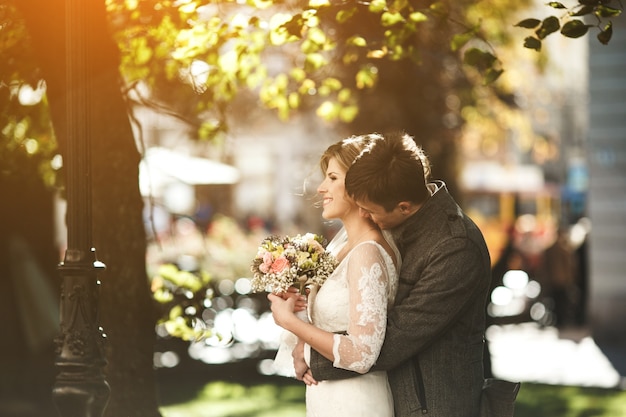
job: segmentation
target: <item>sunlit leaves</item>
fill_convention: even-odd
[[[299,17],[283,13],[276,13],[269,19],[269,40],[272,45],[280,46],[286,43],[297,39],[301,35],[303,22]]]
[[[184,13],[190,14],[195,12],[197,8],[197,5],[195,1],[189,0],[182,0],[178,3],[180,3],[179,10]]]
[[[41,74],[31,56],[29,37],[23,20],[15,18],[17,11],[11,2],[0,2],[0,176],[1,181],[5,176],[31,178],[34,172],[38,172],[45,185],[53,186],[61,178],[56,175],[58,167],[52,167],[51,160],[57,151],[56,144],[50,125],[48,103],[46,97],[46,84],[41,78]]]
[[[259,93],[259,97],[264,104],[268,108],[276,110],[281,119],[286,120],[288,117],[292,109],[291,105],[298,105],[300,101],[289,100],[289,94],[288,90],[289,84],[289,77],[285,74],[280,74],[274,78],[269,78],[264,81]]]
[[[350,88],[371,89],[377,85],[378,73],[373,61],[407,59],[419,64],[422,56],[415,44],[423,27],[426,32],[438,23],[430,18],[442,19],[447,16],[447,5],[441,2],[421,6],[406,0],[375,0],[361,3],[312,0],[302,9],[287,7],[281,2],[246,0],[248,1],[203,2],[199,0],[183,0],[171,3],[155,1],[134,3],[135,8],[159,7],[161,20],[155,19],[158,29],[151,29],[147,36],[130,31],[142,25],[122,25],[126,41],[134,37],[142,39],[127,48],[133,52],[123,55],[139,57],[148,63],[143,67],[136,62],[126,65],[134,68],[136,79],[151,80],[139,68],[151,67],[173,81],[180,79],[191,85],[203,104],[196,107],[207,114],[226,108],[243,87],[255,92],[264,105],[274,110],[283,119],[302,106],[304,100],[315,102],[317,96],[337,105],[321,105],[319,112],[328,120],[348,120],[356,114],[354,104],[345,98]],[[345,65],[344,70],[357,63],[353,75],[354,84],[347,86],[333,86],[329,72],[331,62]],[[468,42],[478,37],[478,32],[472,29],[454,37],[450,45],[452,51],[460,51]],[[371,14],[369,21],[378,22],[376,27],[350,27],[351,18],[362,19],[364,13]],[[497,69],[481,68],[481,74],[490,79],[496,79]],[[206,65],[202,77],[195,75],[192,66],[202,62]],[[152,56],[140,52],[142,43],[155,50]],[[343,23],[350,33],[346,34],[333,28]],[[269,12],[261,12],[271,4],[274,9]],[[267,57],[279,57],[274,63]],[[125,0],[107,0],[111,3]],[[223,128],[219,123],[215,129]]]
[[[319,53],[307,53],[305,59],[305,71],[313,71],[318,70],[328,63],[327,59],[321,54]]]
[[[337,12],[336,17],[336,21],[339,23],[345,23],[351,18],[352,18],[357,11],[357,7],[355,6],[347,9],[343,9]]]
[[[161,304],[168,306],[169,310],[159,320],[159,324],[163,326],[170,335],[186,341],[196,341],[215,336],[213,330],[204,323],[200,315],[213,296],[213,291],[209,286],[212,277],[204,270],[196,274],[188,271],[180,270],[173,264],[165,264],[160,266],[156,276],[152,278],[151,287],[154,300]]]
[[[335,120],[339,120],[343,122],[349,122],[353,120],[356,116],[358,114],[358,110],[357,106],[353,105],[344,106],[341,102],[335,102],[327,100],[325,101],[317,108],[316,112],[317,116],[323,119],[331,121]]]
[[[357,88],[361,89],[374,87],[374,86],[378,80],[378,71],[376,67],[372,65],[366,65],[359,70],[356,75],[355,79]]]
[[[319,94],[322,96],[328,96],[332,93],[338,91],[342,88],[342,84],[338,79],[333,77],[330,77],[323,80],[319,88]]]
[[[371,0],[368,7],[370,12],[375,13],[381,13],[386,9],[387,5],[385,0]]]
[[[314,8],[318,8],[326,6],[330,6],[330,1],[328,0],[310,0],[309,3],[309,7]]]
[[[199,139],[204,140],[209,140],[215,136],[219,132],[223,131],[222,123],[218,120],[212,119],[203,121],[198,130],[198,135]]]
[[[269,8],[273,6],[274,2],[273,0],[247,0],[248,2],[256,8],[261,10]]]
[[[428,20],[428,18],[424,13],[420,12],[412,12],[414,13],[410,13],[409,18],[412,22],[417,22],[415,23],[422,22],[423,22]]]
[[[370,50],[367,53],[367,58],[371,58],[378,59],[384,58],[388,53],[388,48],[385,46],[381,47],[383,48]]]
[[[321,47],[320,49],[323,49],[323,47],[328,41],[328,39],[324,31],[317,27],[313,27],[308,30],[308,34],[307,38],[312,42]]]
[[[382,26],[387,27],[400,23],[404,21],[404,17],[398,12],[393,13],[389,12],[384,12],[381,16],[381,22]]]
[[[306,95],[307,94],[312,95],[316,93],[316,85],[315,81],[309,78],[305,78],[307,79],[302,80],[298,89],[298,93],[302,95]]]
[[[587,34],[590,29],[596,27],[599,31],[597,37],[598,41],[603,44],[608,44],[612,36],[612,21],[604,23],[604,19],[619,17],[623,11],[623,4],[618,0],[578,0],[578,3],[570,7],[565,6],[562,2],[549,2],[547,5],[552,8],[565,10],[568,12],[560,17],[550,16],[541,21],[534,18],[525,19],[517,23],[515,26],[527,29],[535,29],[535,33],[536,37],[527,37],[524,41],[524,47],[539,51],[541,48],[541,41],[551,34],[560,30],[561,35],[570,38],[578,38]],[[598,23],[594,24],[589,24],[577,19],[570,19],[573,17],[584,17],[587,16],[594,17]],[[612,3],[616,3],[614,8]]]
[[[361,47],[366,47],[367,43],[366,39],[361,36],[352,36],[346,40],[346,45],[351,45]]]

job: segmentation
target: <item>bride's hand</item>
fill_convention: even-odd
[[[295,298],[294,311],[296,312],[303,311],[307,309],[307,297],[299,292],[298,288],[293,286],[289,287],[287,291],[280,294],[281,297],[285,300],[289,298]]]
[[[296,300],[297,297],[290,296],[285,299],[278,295],[271,293],[269,293],[267,297],[271,304],[271,309],[274,320],[276,324],[288,330],[289,330],[289,324],[291,318],[296,318],[294,313]]]

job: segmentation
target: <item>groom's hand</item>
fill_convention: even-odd
[[[307,385],[317,385],[318,382],[314,379],[311,371],[309,367],[303,376],[302,379],[302,381]]]
[[[309,368],[305,360],[304,355],[304,344],[299,338],[298,341],[292,352],[292,355],[295,372],[296,378],[298,380],[303,381],[304,374],[309,370]]]

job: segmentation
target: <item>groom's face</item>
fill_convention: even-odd
[[[387,211],[383,206],[367,201],[360,201],[356,203],[359,206],[360,212],[363,217],[369,218],[382,229],[392,229],[401,224],[406,218],[401,208],[400,204],[396,205],[393,210]]]

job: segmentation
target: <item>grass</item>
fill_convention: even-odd
[[[305,417],[304,395],[304,387],[295,381],[277,384],[269,383],[256,383],[248,384],[235,382],[213,381],[192,390],[192,395],[184,396],[169,396],[174,400],[161,406],[160,411],[164,417]],[[592,388],[557,386],[523,383],[516,402],[515,417],[626,417],[626,391]],[[177,383],[167,389],[177,387],[184,390],[184,384]]]
[[[556,386],[524,383],[521,388],[516,402],[515,417],[626,417],[626,391],[595,388],[560,386]]]
[[[305,390],[303,385],[290,384],[286,385],[266,384],[260,384],[248,386],[242,384],[222,381],[214,381],[207,384],[197,392],[196,397],[182,403],[171,404],[162,406],[160,410],[163,417],[302,417],[306,414],[304,400]]]

